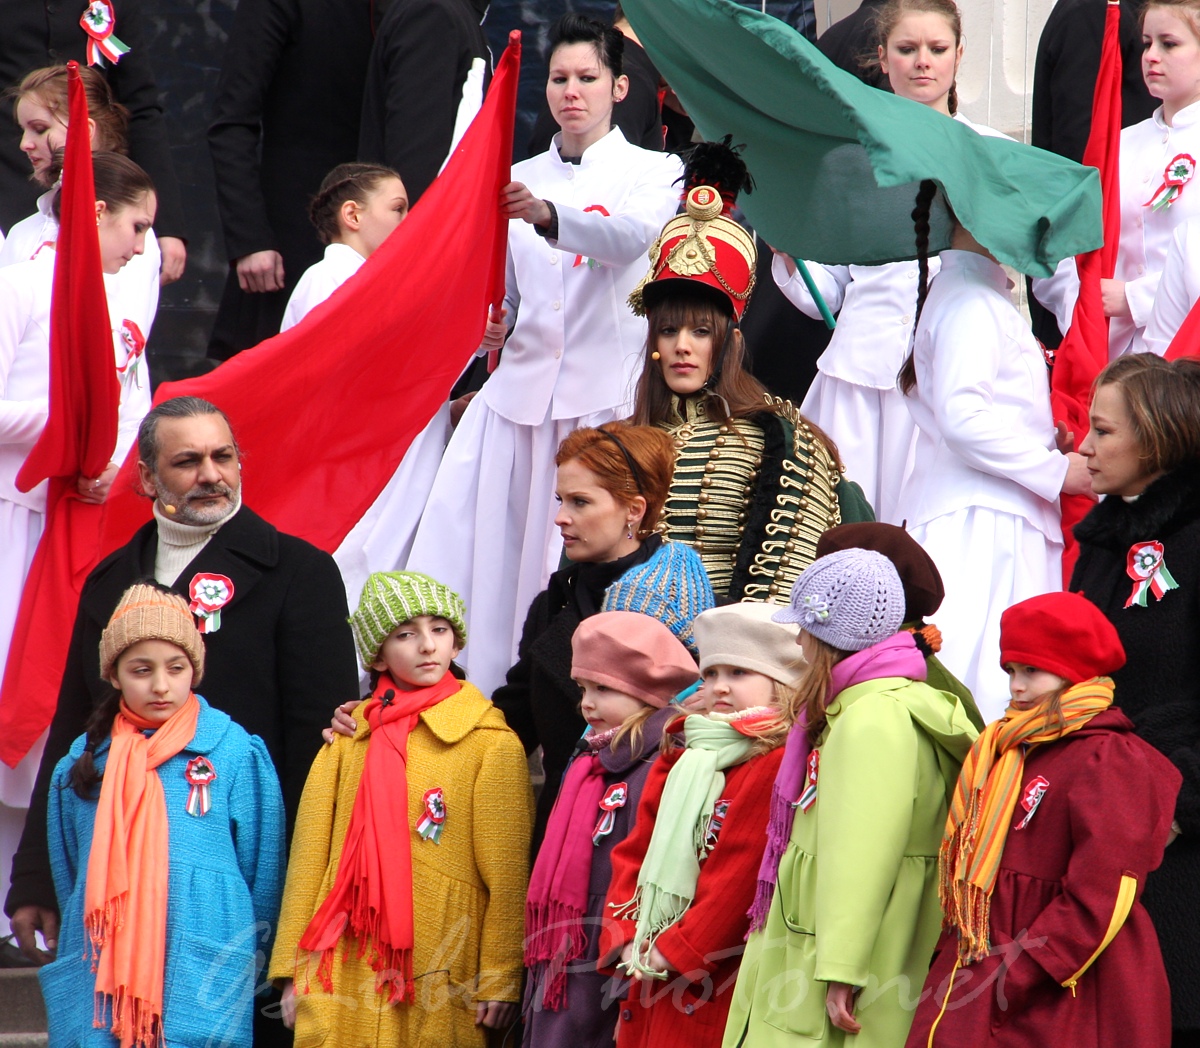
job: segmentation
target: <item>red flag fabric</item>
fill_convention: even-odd
[[[1119,33],[1120,11],[1119,0],[1108,0],[1100,65],[1094,92],[1091,127],[1082,163],[1098,168],[1101,176],[1104,237],[1103,247],[1076,257],[1080,285],[1070,327],[1056,353],[1051,384],[1052,409],[1055,419],[1063,422],[1079,444],[1087,431],[1093,381],[1108,362],[1109,324],[1104,314],[1099,280],[1113,278],[1120,235],[1119,157],[1122,108],[1122,58]],[[1063,561],[1064,583],[1068,582],[1078,553],[1072,530],[1095,503],[1085,495],[1062,496],[1062,527],[1065,545]]]
[[[521,36],[514,31],[497,67],[484,104],[443,170],[403,223],[346,283],[295,327],[235,357],[205,376],[158,387],[154,402],[181,395],[201,396],[227,413],[242,449],[247,503],[278,528],[332,552],[378,496],[413,440],[433,417],[482,340],[489,306],[503,303],[508,223],[499,212],[500,189],[509,182]],[[101,557],[120,547],[150,515],[150,505],[136,494],[136,448],[127,458],[105,507]],[[73,600],[53,628],[61,635],[61,653],[52,663],[54,681],[23,693],[28,725],[21,735],[31,743],[51,719],[75,607]],[[0,733],[0,758],[11,764],[26,750]]]
[[[1172,339],[1164,355],[1167,360],[1173,360],[1185,357],[1200,357],[1200,299],[1191,306],[1183,322]]]
[[[53,709],[81,585],[98,558],[103,508],[77,499],[77,476],[98,477],[107,466],[117,440],[119,389],[95,217],[95,196],[86,99],[76,62],[68,65],[68,128],[63,169],[60,224],[55,259],[51,308],[49,405],[47,425],[16,476],[17,488],[26,492],[49,477],[46,526],[27,577],[0,689],[0,758],[13,767],[47,727]]]

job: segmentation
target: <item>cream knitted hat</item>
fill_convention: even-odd
[[[702,672],[713,665],[726,665],[758,672],[789,687],[795,686],[803,674],[805,666],[797,640],[799,630],[793,626],[777,623],[773,618],[777,605],[746,602],[714,608],[699,615],[693,623],[700,652],[700,667]]]
[[[774,617],[776,622],[795,623],[818,639],[842,651],[861,651],[895,634],[903,622],[905,603],[903,586],[896,568],[886,556],[873,550],[850,548],[830,554],[815,561],[802,573],[793,586],[790,607],[778,611]]]
[[[355,643],[363,668],[369,670],[378,657],[382,644],[397,626],[423,615],[445,618],[453,626],[457,645],[460,649],[466,645],[465,604],[455,591],[424,574],[406,571],[372,573],[364,585],[358,606],[349,618]]]
[[[143,640],[155,639],[170,642],[186,652],[193,667],[193,688],[199,683],[203,675],[205,656],[204,644],[186,600],[178,594],[167,592],[152,584],[136,584],[125,591],[102,634],[99,647],[101,678],[108,681],[119,657],[127,648]]]

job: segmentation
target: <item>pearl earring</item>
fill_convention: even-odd
[[[657,361],[661,359],[661,354],[656,350],[651,353],[651,360]]]

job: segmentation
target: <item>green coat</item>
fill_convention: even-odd
[[[863,682],[843,691],[828,708],[828,726],[820,740],[816,803],[806,812],[797,809],[790,841],[780,864],[777,888],[766,924],[747,943],[723,1043],[726,1048],[792,1048],[809,1045],[899,1048],[903,1045],[942,924],[938,896],[938,851],[946,820],[947,804],[963,760],[977,734],[956,697],[899,676]],[[864,987],[855,1007],[863,1032],[851,1038],[826,1021],[825,996],[829,980]]]

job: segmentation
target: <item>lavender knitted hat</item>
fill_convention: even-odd
[[[815,560],[802,574],[793,585],[790,607],[775,613],[774,621],[795,623],[818,639],[842,651],[861,651],[895,634],[904,620],[905,600],[902,582],[892,562],[882,553],[852,547]]]

